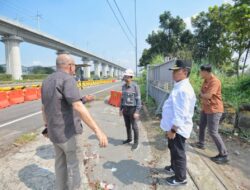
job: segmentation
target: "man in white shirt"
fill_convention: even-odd
[[[170,150],[171,160],[171,165],[164,168],[168,174],[173,174],[173,176],[166,178],[168,185],[182,185],[187,183],[186,174],[186,160],[185,143],[186,139],[190,137],[193,125],[192,118],[194,113],[194,109],[196,100],[195,94],[193,88],[190,83],[188,78],[190,73],[191,67],[191,62],[186,61],[182,60],[177,60],[174,66],[169,69],[173,71],[173,78],[175,82],[174,87],[168,98],[165,102],[163,106],[162,118],[160,126],[166,133],[166,137],[168,140],[168,146]]]

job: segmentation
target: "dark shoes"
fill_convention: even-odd
[[[166,181],[168,185],[175,186],[183,185],[187,184],[187,179],[180,181],[175,178],[175,176],[170,177],[166,178]]]
[[[132,151],[134,151],[138,149],[139,147],[138,143],[134,143],[131,148]]]
[[[122,144],[127,144],[132,142],[132,140],[128,140],[128,139],[124,141],[123,140]]]
[[[211,159],[211,160],[218,164],[224,164],[229,162],[228,156],[226,155],[222,155],[218,154],[217,156],[209,158]]]
[[[174,175],[175,173],[172,167],[170,166],[166,166],[164,169],[167,174],[172,175],[174,176],[168,177],[167,176],[166,181],[168,185],[174,186],[183,185],[187,184],[187,179],[181,181],[176,179],[175,175]]]
[[[199,142],[196,142],[194,143],[189,144],[193,147],[204,150],[205,148],[206,147]]]
[[[171,166],[166,166],[164,169],[166,173],[170,175],[174,175],[175,173]]]

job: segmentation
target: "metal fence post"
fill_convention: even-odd
[[[146,72],[147,70],[146,83],[146,102],[148,102],[149,88],[149,65],[147,65],[147,69]]]

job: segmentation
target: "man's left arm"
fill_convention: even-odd
[[[174,139],[177,131],[180,127],[184,125],[184,116],[187,114],[189,105],[190,105],[190,98],[187,93],[183,92],[179,92],[175,98],[174,97],[173,106],[173,116],[174,114],[173,121],[173,125],[170,131],[167,132],[167,137],[171,139]]]

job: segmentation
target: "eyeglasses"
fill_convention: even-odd
[[[76,66],[76,64],[68,64],[68,65],[72,66],[70,65]]]
[[[124,78],[133,78],[130,76],[124,75]]]

